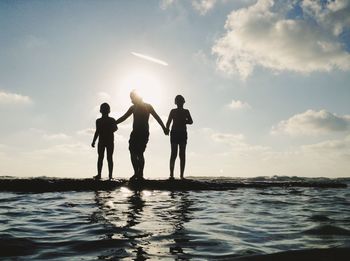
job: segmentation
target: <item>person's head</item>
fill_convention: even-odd
[[[110,112],[110,107],[108,103],[104,103],[100,105],[100,113],[103,115],[108,115]]]
[[[130,92],[130,98],[133,104],[138,104],[142,102],[142,98],[140,96],[136,91],[137,90],[134,90]]]
[[[180,107],[182,107],[184,105],[185,101],[184,97],[181,95],[177,95],[175,98],[175,104]]]

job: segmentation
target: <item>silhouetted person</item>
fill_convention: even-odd
[[[186,158],[187,131],[186,125],[193,123],[189,110],[183,108],[185,101],[184,97],[178,94],[175,98],[175,103],[177,106],[177,108],[171,110],[168,119],[166,126],[168,132],[172,121],[172,126],[170,134],[171,147],[170,168],[170,179],[174,179],[174,167],[179,147],[180,169],[180,176],[182,180],[184,178],[184,174]]]
[[[114,141],[114,132],[118,129],[115,118],[109,117],[110,110],[110,106],[106,103],[102,103],[100,107],[100,111],[102,115],[102,117],[96,120],[96,129],[91,146],[95,148],[95,143],[98,137],[98,155],[97,170],[98,172],[96,176],[93,177],[96,179],[101,179],[101,175],[104,156],[104,151],[107,150],[107,156],[109,175],[109,179],[112,179],[113,167],[113,163]]]
[[[133,113],[133,129],[130,135],[129,143],[129,147],[131,159],[134,171],[134,175],[129,179],[132,180],[139,179],[143,179],[143,172],[145,161],[144,157],[144,153],[149,137],[149,119],[150,113],[154,117],[163,129],[164,133],[167,135],[168,133],[162,121],[151,105],[147,103],[143,102],[142,98],[133,90],[130,94],[130,99],[133,104],[123,116],[119,118],[116,122],[118,124],[124,121]]]

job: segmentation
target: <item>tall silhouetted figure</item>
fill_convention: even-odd
[[[109,175],[109,179],[112,179],[113,169],[113,163],[114,141],[114,132],[118,129],[115,118],[109,117],[110,110],[110,106],[106,103],[102,103],[100,107],[100,111],[102,115],[102,117],[96,120],[96,129],[91,146],[95,148],[95,143],[98,137],[98,155],[97,170],[98,172],[96,176],[93,177],[96,179],[101,179],[101,175],[105,149],[107,152],[107,156]]]
[[[162,121],[151,105],[147,103],[143,102],[142,98],[133,90],[130,94],[130,99],[133,104],[123,116],[119,118],[116,122],[118,124],[124,121],[133,113],[133,129],[130,135],[129,143],[129,147],[131,159],[134,171],[134,175],[129,180],[142,180],[145,161],[144,157],[144,153],[149,137],[149,119],[150,113],[154,117],[163,129],[164,133],[167,135],[168,133]]]
[[[185,101],[184,97],[178,94],[175,98],[175,103],[177,106],[177,108],[171,110],[168,119],[166,126],[168,132],[172,121],[172,126],[170,134],[171,149],[170,166],[170,179],[174,179],[174,167],[179,147],[180,169],[180,176],[182,180],[184,178],[184,174],[186,158],[187,133],[187,129],[186,125],[193,123],[189,110],[183,108]]]

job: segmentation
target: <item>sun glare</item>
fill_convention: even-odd
[[[131,71],[125,75],[120,82],[118,96],[123,107],[130,105],[129,95],[132,90],[136,90],[137,93],[142,97],[144,101],[151,104],[156,107],[158,107],[161,105],[162,97],[162,88],[159,76],[158,77],[151,72],[145,71]]]

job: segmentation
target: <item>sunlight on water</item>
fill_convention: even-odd
[[[0,192],[0,208],[1,236],[2,256],[23,256],[28,259],[59,259],[64,260],[77,258],[82,259],[116,259],[125,257],[129,259],[190,259],[225,258],[253,254],[260,254],[308,248],[350,247],[350,196],[349,189],[276,188],[264,189],[241,189],[225,191],[176,192],[162,191],[151,191],[135,192],[123,187],[113,191],[79,192],[55,192],[39,194],[9,193]]]

